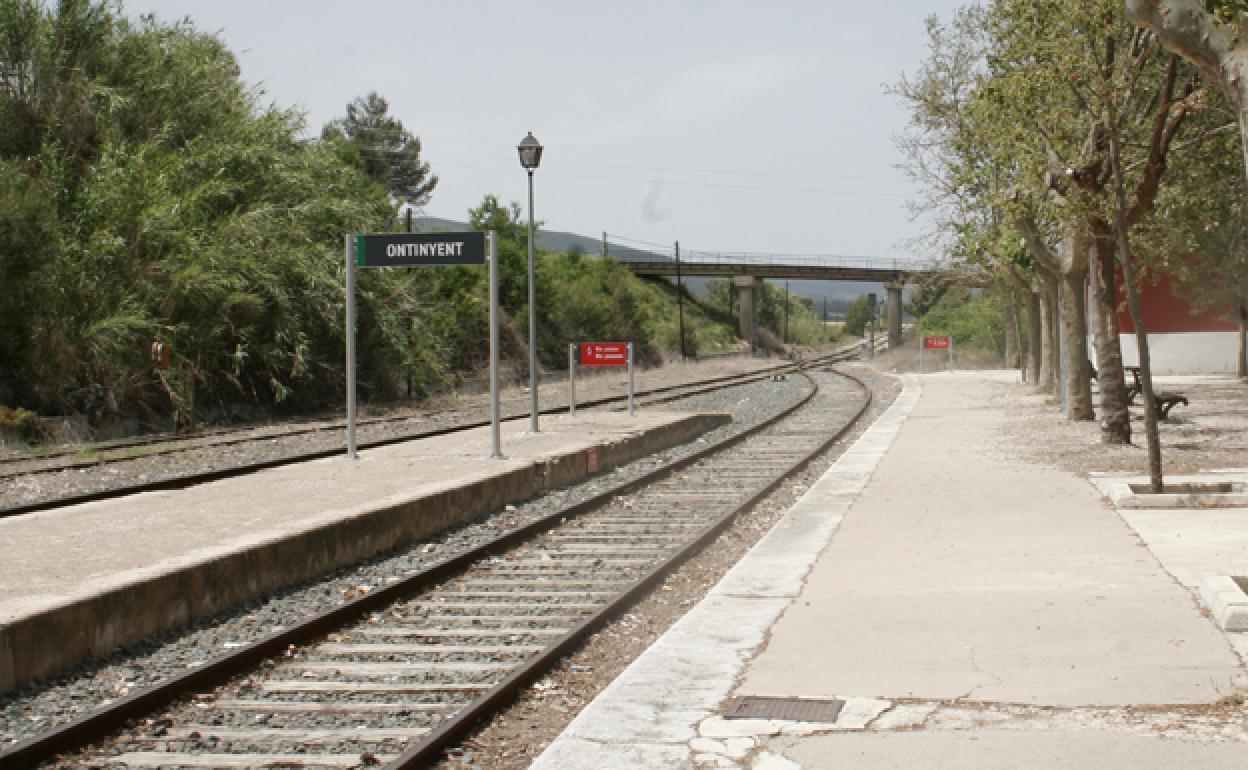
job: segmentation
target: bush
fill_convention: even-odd
[[[0,405],[0,427],[5,429],[26,440],[30,440],[39,436],[39,424],[35,414],[28,410]]]
[[[843,327],[844,334],[853,337],[860,337],[864,335],[870,319],[870,309],[868,295],[861,295],[851,303],[847,311]]]
[[[994,358],[1003,357],[1005,345],[1004,310],[1001,297],[995,293],[985,292],[974,293],[966,289],[952,289],[943,295],[939,301],[918,322],[919,333],[924,336],[951,335],[955,350],[963,352],[977,351],[990,354]]]

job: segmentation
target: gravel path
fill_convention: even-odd
[[[731,412],[735,422],[683,446],[635,462],[588,481],[502,511],[478,523],[456,529],[404,551],[353,568],[341,570],[327,578],[245,606],[182,631],[166,633],[132,649],[122,651],[103,661],[85,664],[53,680],[37,683],[0,699],[0,741],[16,741],[66,721],[108,701],[200,663],[216,654],[378,586],[424,568],[450,553],[472,546],[566,505],[600,492],[603,488],[653,469],[656,463],[674,460],[772,415],[801,398],[807,390],[804,379],[791,377],[777,383],[769,380],[684,399],[663,409]],[[687,379],[690,373],[674,368],[680,379]],[[599,384],[609,389],[617,384],[608,380]],[[699,377],[715,376],[699,370]]]

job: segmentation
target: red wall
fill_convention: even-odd
[[[1140,295],[1143,317],[1149,333],[1238,331],[1237,313],[1228,308],[1220,308],[1193,315],[1182,291],[1176,291],[1177,282],[1168,275],[1146,277]],[[1122,286],[1120,275],[1119,297],[1122,301],[1119,314],[1119,328],[1122,333],[1135,333],[1134,325],[1125,306],[1126,293]]]

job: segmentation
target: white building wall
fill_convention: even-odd
[[[1238,351],[1238,331],[1216,332],[1152,333],[1148,335],[1153,374],[1235,374]],[[1132,333],[1123,333],[1120,338],[1124,365],[1139,366],[1136,335]]]

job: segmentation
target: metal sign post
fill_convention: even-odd
[[[355,263],[353,256],[354,236],[346,235],[345,240],[346,284],[346,316],[345,320],[347,381],[346,386],[347,412],[347,460],[357,460],[356,433],[356,372],[355,349]]]
[[[498,307],[497,238],[496,233],[464,232],[465,233],[402,234],[394,233],[345,236],[346,286],[346,316],[345,320],[347,427],[347,460],[358,460],[356,435],[357,423],[356,354],[356,268],[415,267],[457,265],[472,266],[489,264],[491,393],[492,458],[502,458],[499,442],[498,391]]]
[[[953,339],[951,335],[943,336],[920,336],[920,372],[923,373],[923,353],[925,349],[947,349],[949,354],[949,369],[953,370],[954,366],[953,345]]]
[[[500,406],[500,377],[499,372],[500,366],[498,302],[499,285],[498,274],[498,239],[496,231],[488,231],[487,236],[487,257],[489,264],[489,303],[490,389],[491,440],[491,459],[504,459],[501,449]]]
[[[568,350],[568,391],[569,415],[574,416],[576,412],[575,387],[576,363],[576,343],[569,343]]]
[[[635,416],[634,367],[634,343],[629,342],[627,347],[628,351],[628,361],[627,365],[628,377],[628,412],[630,417]]]
[[[628,408],[629,416],[635,416],[634,363],[634,346],[632,342],[627,343],[608,342],[604,343],[582,343],[574,347],[576,352],[576,364],[582,367],[610,367],[627,366],[628,386]]]

